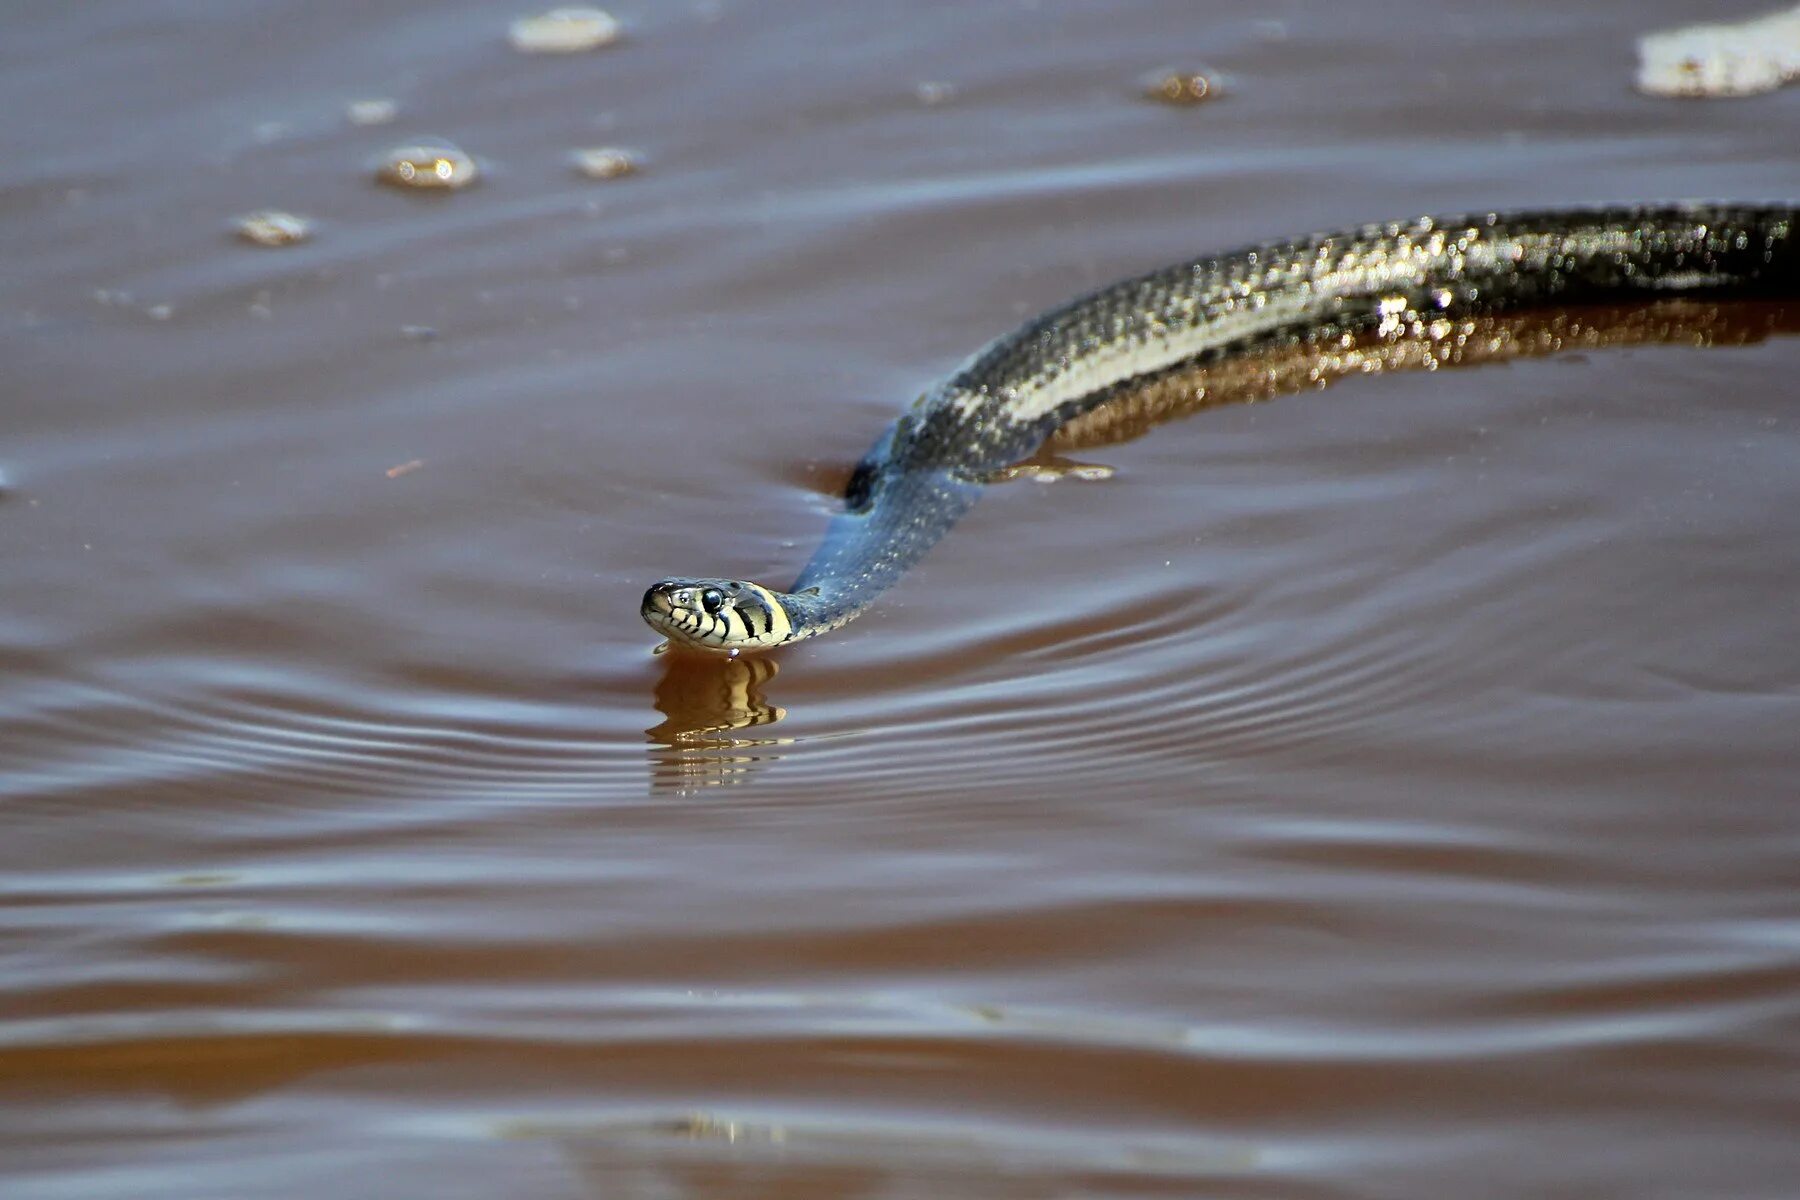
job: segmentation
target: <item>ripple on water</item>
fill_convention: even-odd
[[[509,702],[498,696],[433,696],[416,705],[396,695],[396,706],[350,711],[331,701],[329,688],[308,701],[293,689],[302,680],[284,672],[278,691],[259,684],[172,694],[53,677],[14,690],[8,705],[11,770],[0,794],[42,806],[84,795],[97,804],[156,794],[207,793],[230,805],[255,795],[286,805],[315,803],[320,798],[383,800],[423,797],[518,801],[640,795],[645,775],[641,750],[593,728],[591,712],[580,702]]]

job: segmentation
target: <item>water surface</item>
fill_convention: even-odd
[[[724,3],[619,7],[625,39],[592,55],[523,56],[506,42],[507,13],[479,4],[15,5],[0,36],[0,360],[0,820],[0,1187],[9,1197],[728,1196],[1787,1197],[1800,1170],[1800,920],[1794,893],[1800,782],[1800,312],[1771,304],[1547,315],[1507,333],[1531,351],[1432,369],[1355,372],[1290,395],[1268,362],[1222,407],[1119,425],[1054,449],[1109,476],[1002,485],[872,613],[834,637],[731,668],[652,657],[636,598],[665,573],[788,579],[808,555],[850,466],[898,409],[987,338],[1079,291],[1207,249],[1419,212],[1641,199],[1799,196],[1800,92],[1700,105],[1631,90],[1635,35],[1702,16],[1681,3],[1225,5]],[[476,157],[483,179],[457,194],[407,194],[372,181],[385,150],[446,137]],[[1143,100],[1140,80],[1167,66],[1218,71],[1224,98],[1181,109]],[[315,221],[310,242],[268,250],[235,239],[232,218],[272,206]],[[630,148],[640,172],[597,182],[570,167],[574,149]],[[392,124],[354,125],[348,104],[392,99]]]

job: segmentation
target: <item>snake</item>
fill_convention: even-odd
[[[645,592],[640,615],[671,647],[732,655],[769,650],[838,629],[864,612],[956,524],[988,486],[1067,424],[1105,405],[1123,389],[1190,366],[1268,350],[1361,337],[1403,338],[1447,320],[1524,308],[1643,301],[1691,293],[1717,298],[1800,296],[1800,204],[1703,203],[1473,214],[1372,224],[1190,259],[1115,283],[1052,309],[984,346],[891,423],[856,465],[817,550],[786,591],[727,577],[670,577]]]

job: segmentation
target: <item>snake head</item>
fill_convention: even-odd
[[[677,645],[692,649],[732,653],[770,648],[789,640],[793,628],[788,614],[773,591],[753,583],[735,580],[670,578],[649,587],[641,605],[641,615],[651,627]]]

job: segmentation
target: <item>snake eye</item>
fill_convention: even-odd
[[[703,591],[700,598],[702,606],[708,614],[716,614],[724,604],[724,594],[716,588],[708,588]]]

